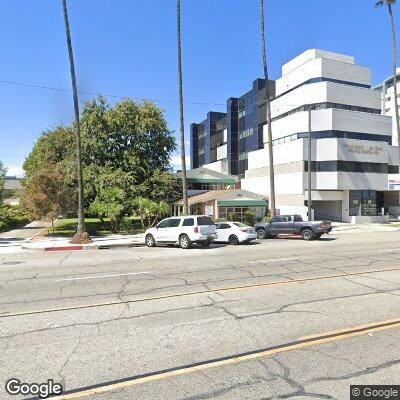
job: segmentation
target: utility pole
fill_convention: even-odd
[[[307,169],[308,175],[308,208],[308,221],[312,221],[312,197],[311,193],[312,179],[312,175],[311,171],[312,171],[311,165],[312,159],[311,155],[312,149],[311,141],[312,125],[312,106],[310,105],[308,109],[308,171]]]
[[[182,57],[181,34],[181,1],[177,0],[177,20],[178,62],[179,95],[180,115],[180,134],[181,150],[182,182],[183,211],[183,215],[188,215],[189,211],[187,191],[187,174],[186,167],[185,146],[184,123],[184,114],[183,91],[182,64]]]

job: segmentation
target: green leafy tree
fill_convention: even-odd
[[[90,207],[90,211],[95,214],[102,218],[103,217],[109,218],[112,232],[115,233],[117,232],[118,223],[122,216],[126,207],[125,204],[125,200],[126,196],[124,191],[122,189],[115,187],[110,187],[101,191],[94,201]]]
[[[162,110],[150,102],[137,103],[130,99],[126,99],[118,103],[114,107],[110,107],[102,96],[97,99],[87,102],[82,113],[82,135],[85,176],[90,177],[86,179],[87,183],[86,190],[92,196],[105,186],[117,186],[124,190],[129,197],[149,197],[157,191],[157,177],[170,172],[170,157],[176,146],[174,137],[169,130]]]
[[[127,198],[144,197],[159,201],[169,198],[180,198],[179,183],[174,177],[169,163],[171,155],[175,149],[175,140],[168,128],[163,111],[151,102],[137,103],[127,98],[111,108],[102,96],[86,103],[81,116],[81,126],[85,191],[85,206],[89,207],[101,191],[109,187],[121,188],[126,194]],[[64,176],[64,185],[77,187],[75,137],[74,126],[58,126],[45,132],[41,135],[24,163],[24,168],[27,180],[43,168],[55,170]]]
[[[51,166],[51,169],[56,170],[63,175],[67,184],[76,184],[75,152],[74,141],[74,132],[70,127],[59,125],[51,129],[44,131],[36,142],[33,148],[24,162],[23,167],[27,179],[39,172],[46,166]]]
[[[394,96],[395,120],[396,126],[396,130],[398,139],[399,153],[400,158],[400,124],[398,102],[397,77],[397,42],[395,26],[394,18],[393,13],[393,7],[397,0],[379,0],[375,5],[375,7],[383,6],[386,3],[388,12],[390,22],[392,41],[392,64],[393,74]]]
[[[6,171],[7,171],[2,161],[0,159],[0,207],[1,205],[3,200],[4,190],[5,181]]]
[[[66,186],[63,175],[49,168],[45,168],[29,178],[22,191],[21,203],[26,210],[28,215],[31,220],[46,220],[51,221],[54,235],[54,220],[60,216],[74,211],[76,207],[75,197],[75,188]]]

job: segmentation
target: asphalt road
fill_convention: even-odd
[[[207,249],[195,248],[186,251],[169,247],[152,249],[140,248],[54,253],[31,252],[0,255],[0,399],[25,398],[5,394],[4,383],[13,376],[24,382],[45,382],[50,378],[62,383],[66,391],[77,391],[66,398],[113,399],[259,399],[297,398],[348,399],[350,384],[400,384],[400,231],[333,235],[315,243],[292,239],[270,240],[246,246],[218,246]]]

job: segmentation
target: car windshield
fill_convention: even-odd
[[[201,226],[214,225],[214,223],[210,217],[198,217],[197,220],[198,226]]]

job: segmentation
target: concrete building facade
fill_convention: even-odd
[[[307,199],[308,195],[307,178],[309,107],[311,111],[312,150],[311,155],[312,187],[312,205],[314,218],[351,222],[384,220],[388,217],[379,216],[383,207],[392,207],[393,212],[398,205],[388,186],[389,175],[398,174],[398,149],[392,145],[392,118],[381,113],[381,93],[371,89],[371,71],[365,67],[356,65],[353,57],[319,50],[312,49],[303,53],[282,67],[282,77],[275,82],[276,92],[271,104],[277,210],[282,214],[297,213],[307,219]],[[262,143],[258,149],[248,152],[246,169],[241,176],[241,188],[269,197],[269,163],[267,147],[267,124],[262,122]]]

